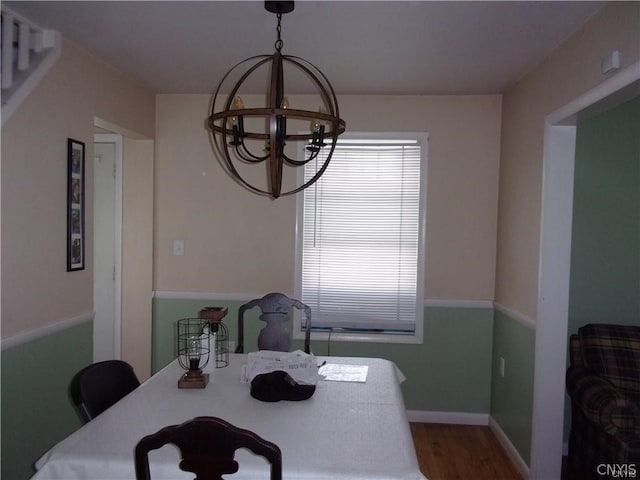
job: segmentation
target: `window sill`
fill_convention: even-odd
[[[417,331],[412,333],[381,333],[362,331],[339,331],[335,330],[330,333],[329,331],[311,331],[311,342],[318,341],[345,342],[374,343],[399,344],[422,344],[423,340],[421,332]],[[297,340],[304,340],[304,331],[296,331],[292,337]]]

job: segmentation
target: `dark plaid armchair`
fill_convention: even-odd
[[[566,383],[572,406],[572,419],[567,466],[567,476],[571,479],[612,478],[626,469],[627,477],[640,478],[640,327],[602,324],[589,324],[582,327],[570,339],[570,366],[567,372]]]

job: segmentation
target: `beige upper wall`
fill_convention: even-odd
[[[81,272],[66,273],[65,240],[66,137],[87,142],[87,158],[92,157],[93,120],[96,116],[151,138],[158,135],[156,258],[155,290],[167,290],[259,293],[268,290],[293,291],[294,198],[284,198],[275,202],[250,194],[230,181],[213,159],[204,128],[208,96],[158,96],[157,133],[154,124],[154,95],[148,90],[65,39],[61,60],[2,129],[2,338],[88,312],[92,309],[91,218],[87,222],[87,269]],[[622,52],[624,67],[639,59],[639,2],[613,2],[607,7],[504,97],[502,142],[500,146],[500,97],[374,97],[346,96],[339,101],[350,131],[399,130],[424,131],[430,134],[426,298],[493,299],[498,159],[501,150],[497,274],[494,297],[501,303],[534,318],[536,305],[543,124],[546,115],[604,80],[599,68],[602,57],[615,48]],[[186,239],[186,257],[173,257],[170,251],[173,238]]]
[[[65,39],[60,60],[2,128],[2,307],[2,339],[50,324],[89,313],[93,310],[92,220],[93,128],[95,116],[150,138],[154,138],[155,98],[151,91]],[[67,138],[72,138],[86,143],[86,270],[66,272],[66,206]]]
[[[537,68],[504,95],[500,179],[498,247],[496,273],[496,301],[533,319],[536,317],[543,156],[544,122],[546,116],[599,84],[610,77],[601,73],[601,61],[610,51],[619,50],[622,56],[622,68],[627,67],[640,59],[640,2],[611,2],[574,35],[557,49]]]
[[[210,98],[206,95],[158,95],[157,100],[155,290],[241,294],[261,294],[276,290],[291,294],[294,290],[295,198],[285,197],[274,201],[248,192],[228,178],[214,157],[204,125]],[[495,252],[501,96],[341,96],[338,101],[349,132],[396,131],[425,132],[429,134],[427,238],[425,297],[430,299],[491,300],[494,295]],[[180,257],[171,254],[174,239],[185,240],[185,255]],[[305,98],[290,97],[290,102],[305,102]]]

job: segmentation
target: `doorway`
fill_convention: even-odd
[[[530,478],[560,478],[563,435],[564,431],[565,373],[568,333],[569,298],[572,224],[573,204],[576,127],[579,120],[609,109],[635,97],[640,91],[640,63],[635,63],[575,100],[548,116],[545,123],[539,274],[535,352],[535,361]]]
[[[95,313],[93,333],[93,362],[121,358],[121,301],[122,203],[122,170],[123,144],[121,135],[109,134],[94,134],[94,141],[94,307]]]

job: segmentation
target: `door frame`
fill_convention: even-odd
[[[546,117],[545,121],[539,264],[539,273],[535,348],[531,456],[529,478],[560,478],[563,446],[565,390],[565,374],[567,357],[568,323],[572,225],[576,127],[578,122],[625,102],[640,93],[640,62],[636,62]]]
[[[114,134],[94,133],[94,144],[99,143],[105,143],[114,144],[115,148],[115,165],[114,220],[114,335],[114,359],[121,359],[122,355],[122,341],[121,337],[122,329],[122,220],[123,174],[123,140],[122,135]],[[96,295],[95,287],[94,289],[94,300]]]
[[[131,364],[141,381],[151,377],[153,315],[152,300],[153,296],[154,208],[154,139],[99,117],[94,117],[94,133],[110,133],[120,135],[123,141],[122,176],[121,264],[120,323],[120,358]]]

